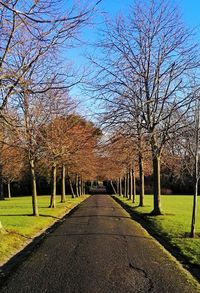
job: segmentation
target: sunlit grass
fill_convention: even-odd
[[[19,197],[3,200],[5,201],[0,201],[0,220],[6,233],[0,233],[0,264],[6,260],[14,253],[19,249],[28,241],[29,241],[38,233],[49,226],[56,220],[60,218],[68,211],[74,207],[89,196],[83,196],[73,199],[68,195],[66,203],[60,203],[60,198],[61,197],[57,196],[57,205],[56,209],[52,209],[48,208],[50,197],[48,196],[38,196],[38,201],[40,217],[33,217],[32,214],[31,197]]]
[[[200,264],[200,197],[199,197],[197,213],[196,230],[196,238],[192,239],[188,237],[190,231],[192,210],[192,204],[193,198],[191,195],[185,196],[187,195],[162,195],[162,208],[164,215],[155,217],[149,216],[146,218],[149,224],[157,234],[162,235],[168,241],[179,249],[183,255],[187,257],[190,262],[196,264]],[[145,195],[145,207],[138,207],[139,197],[136,198],[136,203],[133,203],[125,198],[117,196],[121,201],[127,204],[132,207],[134,211],[140,214],[147,214],[151,212],[153,208],[153,197],[150,195]]]

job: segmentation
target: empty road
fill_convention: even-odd
[[[18,268],[7,280],[0,292],[31,293],[47,292],[62,293],[66,292],[73,293],[109,293],[150,292],[163,293],[167,292],[172,293],[188,293],[199,292],[191,283],[187,281],[187,274],[181,271],[180,267],[151,236],[137,223],[130,218],[129,214],[110,197],[106,195],[94,195],[83,202],[75,212],[64,220],[62,224],[49,234],[41,244]]]

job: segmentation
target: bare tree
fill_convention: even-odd
[[[185,121],[185,127],[183,132],[179,139],[180,144],[182,148],[180,151],[182,158],[182,164],[190,175],[192,179],[193,183],[193,202],[192,215],[191,226],[190,237],[195,237],[195,225],[196,221],[197,205],[198,187],[200,175],[199,161],[200,151],[200,101],[198,97],[195,103],[194,103],[192,108]]]
[[[131,14],[126,18],[122,16],[118,17],[114,23],[108,21],[103,40],[97,46],[102,50],[101,55],[101,60],[90,58],[96,69],[95,73],[97,76],[93,82],[93,87],[97,92],[97,97],[109,104],[115,105],[115,109],[112,113],[114,121],[121,119],[128,125],[126,112],[133,116],[132,123],[133,128],[138,119],[145,134],[148,134],[151,148],[154,180],[154,207],[151,215],[158,215],[162,213],[161,206],[160,173],[160,163],[163,146],[174,134],[174,129],[180,125],[180,121],[188,110],[192,99],[191,93],[187,91],[189,80],[188,75],[190,71],[199,66],[199,55],[197,51],[198,46],[192,41],[192,32],[186,29],[177,10],[167,2],[150,0],[146,2],[137,2],[131,10]],[[122,104],[125,115],[122,110],[118,111]],[[178,112],[183,115],[175,115]]]
[[[58,60],[63,46],[70,48],[77,39],[77,35],[82,27],[87,24],[97,5],[100,1],[88,4],[82,2],[81,4],[63,1],[46,0],[32,1],[28,2],[23,0],[9,1],[0,1],[0,81],[0,117],[7,122],[6,116],[4,114],[6,107],[17,109],[17,114],[18,124],[16,130],[17,135],[21,138],[22,147],[25,149],[30,166],[33,194],[33,214],[38,216],[35,168],[35,162],[38,155],[38,151],[39,145],[37,140],[41,123],[44,123],[48,116],[45,110],[44,104],[48,102],[48,98],[52,90],[56,90],[70,87],[77,82],[77,78],[74,82],[69,81],[69,75],[62,71]]]
[[[84,1],[80,4],[63,1],[57,2],[53,0],[30,1],[18,0],[16,1],[11,0],[7,1],[0,1],[0,40],[1,44],[0,51],[0,77],[1,81],[0,104],[0,110],[4,109],[7,103],[14,98],[19,86],[22,87],[24,76],[33,70],[35,64],[49,52],[58,56],[59,50],[63,45],[71,47],[74,40],[76,39],[80,29],[86,24],[93,13],[98,3],[93,2],[87,5]],[[27,47],[28,52],[25,55],[21,48]]]

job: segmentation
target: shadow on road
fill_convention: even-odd
[[[142,236],[127,234],[110,233],[63,233],[61,234],[49,234],[49,237],[57,237],[70,236],[68,237],[73,236],[96,236],[94,235],[99,236],[110,236],[127,237],[135,238],[148,239],[152,239],[152,237]]]

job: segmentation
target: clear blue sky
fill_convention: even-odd
[[[106,13],[111,17],[121,12],[128,14],[129,6],[133,4],[135,0],[103,0],[99,5],[97,13],[93,20],[94,24],[84,30],[81,36],[82,39],[86,41],[94,41],[94,40],[98,34],[98,27],[101,26],[99,22],[103,21],[103,17],[101,17],[101,14]],[[170,0],[174,3],[177,4],[180,9],[181,13],[182,13],[183,19],[187,26],[192,28],[193,27],[197,28],[199,32],[197,36],[200,43],[200,0]],[[88,62],[84,57],[84,50],[88,50],[89,46],[85,45],[67,52],[66,52],[65,56],[68,57],[77,68],[82,66]],[[76,87],[72,91],[72,95],[77,96],[81,95],[80,91]],[[86,106],[87,108],[88,103],[87,101]]]
[[[171,0],[173,4],[174,3],[177,3],[183,13],[184,20],[185,20],[188,25],[199,25],[200,23],[200,0]],[[101,9],[108,12],[110,14],[114,14],[119,11],[126,11],[128,10],[128,6],[132,5],[134,2],[134,0],[103,0],[100,6]]]
[[[191,27],[198,27],[200,32],[200,0],[170,0],[173,2],[171,3],[176,3],[180,9],[182,13],[183,18],[186,24],[187,25]],[[108,13],[108,15],[113,16],[120,12],[120,11],[123,12],[128,13],[129,7],[131,5],[134,3],[134,0],[102,0],[98,7],[97,17],[95,17],[93,21],[96,23],[103,19],[99,17],[99,13],[100,14],[104,12]],[[97,24],[96,26],[88,28],[84,31],[82,35],[83,39],[90,40],[91,36],[92,37],[94,38],[97,33]],[[76,50],[75,48],[74,53],[76,57],[76,51],[79,55],[80,49]],[[200,34],[199,32],[199,36],[200,38]]]

